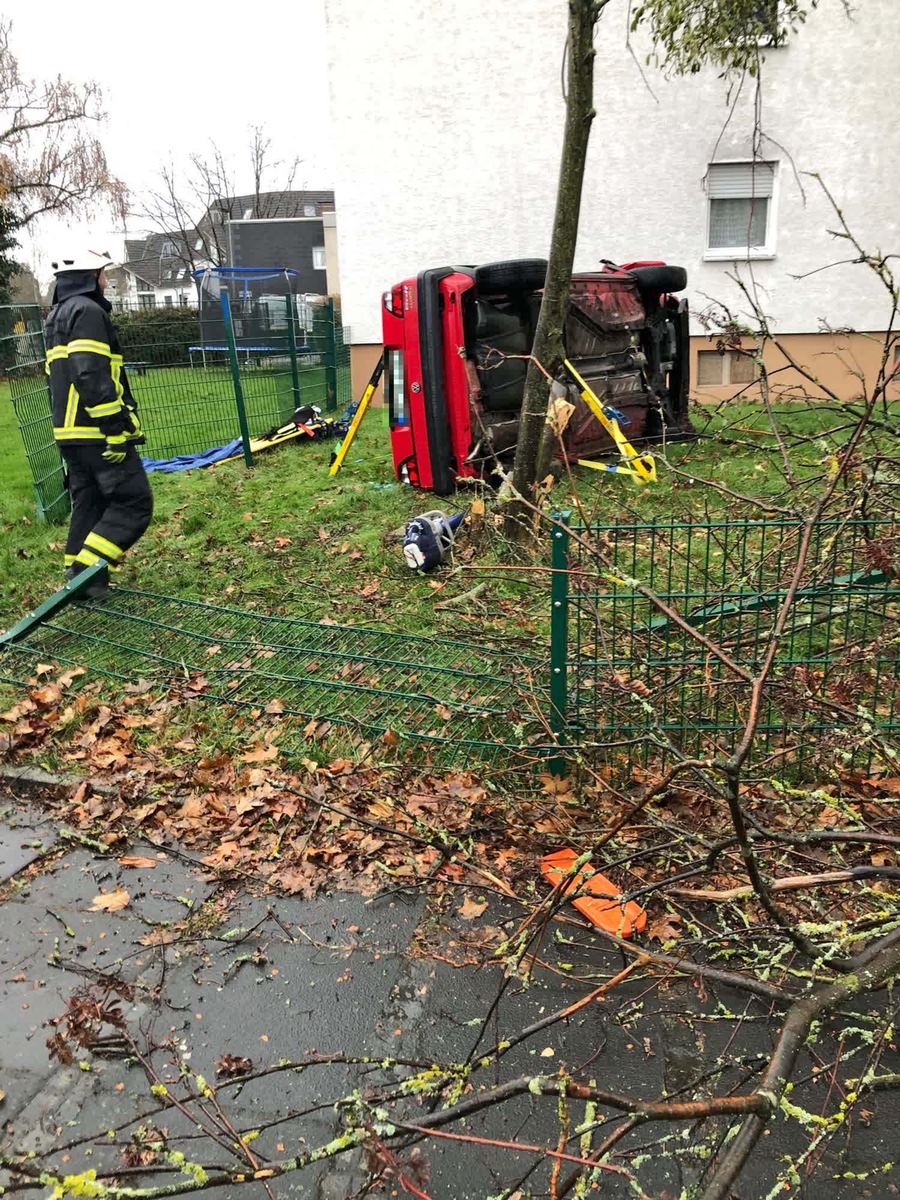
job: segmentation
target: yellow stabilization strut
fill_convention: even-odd
[[[384,369],[384,355],[382,355],[375,368],[363,394],[348,430],[332,459],[329,472],[331,476],[335,475],[342,465],[353,442],[379,383]]]
[[[649,454],[639,454],[622,431],[617,420],[607,414],[604,406],[599,399],[568,359],[564,361],[563,365],[578,387],[581,395],[594,415],[613,440],[623,459],[623,464],[605,464],[584,460],[578,460],[578,465],[632,476],[637,484],[644,484],[658,481],[654,457]]]

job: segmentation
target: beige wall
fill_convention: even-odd
[[[826,398],[830,392],[843,400],[853,399],[863,392],[863,379],[869,388],[878,376],[886,335],[877,333],[850,333],[846,334],[780,334],[778,340],[786,353],[771,344],[766,345],[764,360],[773,397],[788,399],[808,397]],[[701,382],[700,354],[717,351],[715,338],[695,337],[691,339],[691,394],[698,401],[715,402],[736,397],[754,399],[759,397],[758,385],[744,383],[715,385]],[[790,359],[802,366],[823,386],[818,387],[790,365]],[[741,347],[751,351],[755,349],[753,340],[744,338]],[[900,387],[894,383],[889,390],[889,395],[900,396]]]
[[[828,389],[842,399],[852,399],[861,393],[860,372],[870,387],[880,368],[885,334],[851,334],[791,334],[780,336],[779,340],[790,357],[809,371]],[[733,398],[759,399],[759,388],[746,383],[713,385],[699,383],[699,354],[716,350],[715,338],[695,337],[691,339],[691,395],[701,402],[716,402]],[[773,397],[789,399],[807,396],[827,398],[826,391],[805,380],[801,374],[787,365],[784,355],[770,343],[764,357]],[[354,399],[361,396],[381,351],[379,344],[353,345],[351,351],[352,382]],[[893,399],[900,398],[900,374],[897,382],[889,387],[888,396]],[[745,349],[753,350],[752,339],[744,339],[742,344]],[[383,393],[379,386],[374,403],[382,403]],[[900,340],[897,345],[900,354]]]
[[[351,345],[351,381],[354,400],[358,400],[362,395],[383,348],[379,344]],[[376,405],[383,404],[383,385],[380,384],[375,394],[373,401]]]
[[[340,297],[341,292],[336,217],[335,212],[323,213],[324,239],[326,266],[326,280],[327,294],[333,297]]]

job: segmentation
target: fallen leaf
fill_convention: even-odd
[[[55,684],[50,684],[40,689],[35,690],[30,693],[31,699],[41,708],[48,709],[54,707],[61,699],[62,695],[61,688]]]
[[[541,1051],[540,1056],[546,1058],[552,1057],[555,1055],[555,1051],[553,1047],[548,1046],[543,1050]]]
[[[284,704],[279,699],[274,699],[265,706],[264,712],[269,715],[277,715],[283,713],[285,710]]]
[[[118,858],[118,862],[123,866],[134,868],[145,868],[152,869],[157,866],[157,860],[146,856],[135,855],[133,856],[123,856]]]
[[[102,893],[94,898],[90,906],[90,911],[99,911],[114,912],[125,908],[130,902],[130,895],[126,890],[118,887],[111,893]]]
[[[149,946],[170,944],[180,939],[181,933],[177,927],[160,925],[155,927],[147,934],[138,940],[140,945]]]
[[[215,1060],[216,1075],[237,1076],[251,1072],[253,1068],[252,1060],[248,1057],[223,1054],[220,1058]]]
[[[678,926],[683,919],[677,914],[664,913],[652,920],[647,929],[647,937],[651,940],[656,940],[662,943],[679,936],[681,932]]]
[[[142,676],[133,684],[126,684],[123,690],[128,694],[137,696],[147,694],[152,688],[153,684]],[[84,668],[76,668],[65,674],[72,675],[84,673]],[[64,676],[60,676],[60,683],[63,682]]]
[[[487,901],[480,902],[475,900],[471,897],[467,896],[462,905],[457,911],[462,918],[466,920],[472,920],[482,915],[488,905]]]
[[[258,745],[255,749],[246,753],[240,757],[240,761],[250,763],[268,761],[277,757],[278,753],[278,747],[270,745]]]

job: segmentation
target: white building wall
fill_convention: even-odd
[[[380,342],[379,296],[387,286],[427,266],[545,255],[551,228],[563,119],[560,79],[567,0],[455,0],[454,4],[326,0],[343,307],[356,342]],[[878,331],[886,325],[884,292],[860,267],[840,266],[797,281],[793,278],[853,254],[827,234],[837,224],[820,186],[802,173],[819,171],[866,248],[900,252],[900,160],[895,152],[895,107],[900,91],[900,60],[893,37],[899,0],[862,0],[849,20],[841,0],[823,0],[789,44],[766,52],[761,98],[762,157],[780,162],[776,196],[777,246],[774,258],[751,264],[761,301],[782,333],[817,332],[822,318],[831,325]],[[627,49],[628,0],[612,0],[602,18],[597,40],[594,121],[584,193],[576,269],[592,269],[600,260],[661,259],[687,267],[692,308],[699,310],[711,295],[739,306],[737,289],[727,276],[733,264],[704,261],[707,205],[702,183],[709,161],[750,157],[754,107],[754,82],[746,81],[729,122],[726,87],[711,69],[691,78],[668,80],[654,67],[639,68],[648,47],[643,36]]]

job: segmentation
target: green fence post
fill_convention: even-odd
[[[288,340],[291,365],[293,401],[295,411],[301,406],[301,397],[298,365],[295,320],[295,310],[293,293],[288,292],[285,298],[288,327]]]
[[[227,290],[223,287],[220,294],[224,325],[229,354],[236,406],[241,434],[245,462],[248,469],[254,465],[250,443],[250,436],[245,407],[230,306],[230,302]]]
[[[329,297],[325,302],[326,330],[325,328],[326,350],[326,412],[334,412],[337,408],[337,352],[335,332],[335,303],[333,298]]]
[[[550,633],[550,726],[558,745],[564,741],[567,728],[567,698],[568,622],[568,564],[569,534],[567,530],[554,525],[551,536],[551,602]],[[566,772],[566,759],[561,755],[556,755],[549,763],[550,773],[556,776],[563,776]],[[563,522],[567,520],[569,513],[555,515],[555,521]]]

